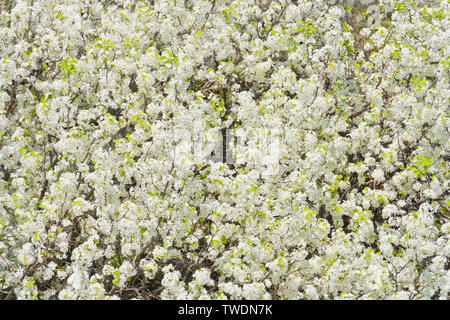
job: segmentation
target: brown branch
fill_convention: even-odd
[[[271,31],[272,31],[273,27],[279,24],[281,18],[286,10],[286,9],[289,4],[290,3],[286,3],[282,9],[274,22],[275,23],[272,23],[269,29],[266,33],[265,38],[267,38]]]

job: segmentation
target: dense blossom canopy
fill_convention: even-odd
[[[447,0],[298,0],[153,0],[2,0],[0,10],[0,299],[448,299],[450,286],[449,257],[449,101],[450,31]]]

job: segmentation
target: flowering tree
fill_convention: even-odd
[[[10,299],[449,299],[450,282],[449,261],[449,93],[448,2],[415,0],[323,0],[319,1],[269,0],[159,0],[151,1],[107,0],[4,0],[0,8],[0,298]]]

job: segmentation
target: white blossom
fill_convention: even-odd
[[[8,298],[20,299],[449,299],[449,225],[448,131],[448,2],[405,1],[337,1],[104,1],[20,0],[3,5],[0,22],[0,232],[0,286]]]

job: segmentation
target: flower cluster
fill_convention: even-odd
[[[449,299],[450,282],[449,111],[449,1],[407,0],[277,0],[155,0],[10,0],[0,6],[0,299]]]

